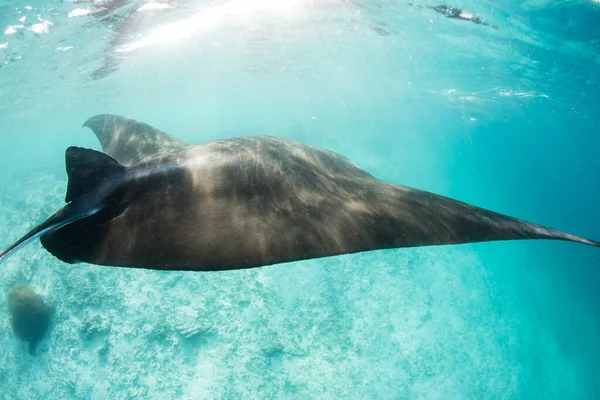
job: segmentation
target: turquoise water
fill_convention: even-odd
[[[600,5],[592,1],[463,1],[457,4],[498,28],[447,18],[429,9],[390,1],[276,0],[172,2],[173,9],[120,21],[72,10],[102,8],[100,3],[2,1],[0,5],[0,97],[0,205],[0,247],[6,247],[63,205],[65,189],[64,150],[71,145],[100,148],[94,136],[80,124],[97,113],[113,113],[139,119],[190,143],[242,135],[271,134],[340,152],[380,179],[422,189],[591,238],[600,238],[600,164],[598,160],[600,112]],[[55,309],[52,330],[33,356],[12,332],[7,311],[0,313],[0,397],[8,399],[222,398],[545,399],[591,399],[600,397],[600,294],[600,251],[569,243],[529,241],[390,250],[279,265],[252,270],[217,273],[158,272],[61,263],[34,242],[0,267],[0,288],[5,294],[17,283],[28,283]],[[125,5],[108,15],[125,17],[140,4]],[[0,310],[6,310],[6,298],[1,296]]]

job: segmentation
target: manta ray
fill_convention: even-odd
[[[383,249],[523,239],[556,239],[600,247],[598,242],[497,213],[432,193],[381,181],[339,154],[282,138],[267,136],[241,137],[190,145],[144,123],[116,115],[96,115],[83,124],[93,131],[101,143],[103,152],[79,147],[69,147],[66,151],[66,170],[68,177],[65,206],[0,254],[0,262],[26,243],[39,237],[44,248],[65,263],[85,262],[99,265],[166,270],[218,271],[257,267],[294,261]]]

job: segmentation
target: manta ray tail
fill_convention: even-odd
[[[16,242],[10,246],[0,254],[0,263],[2,262],[21,248],[42,235],[54,229],[58,228],[67,224],[74,220],[74,216],[68,206],[66,206],[41,224],[37,226]]]
[[[25,245],[38,238],[50,233],[75,222],[97,214],[106,217],[106,210],[110,210],[110,217],[114,216],[116,208],[112,205],[119,202],[119,193],[112,193],[110,184],[106,185],[105,192],[109,192],[109,196],[101,196],[105,193],[95,193],[100,185],[110,181],[113,177],[125,172],[125,167],[121,165],[113,158],[103,153],[94,150],[76,147],[69,147],[66,152],[66,168],[69,179],[65,201],[69,203],[41,224],[37,226],[8,248],[0,253],[0,263]],[[53,248],[49,248],[43,243],[49,252],[60,258],[55,252]],[[73,260],[62,260],[68,262],[73,262]]]

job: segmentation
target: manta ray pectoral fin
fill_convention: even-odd
[[[23,246],[39,237],[43,238],[47,235],[77,221],[93,216],[104,219],[109,219],[122,212],[122,208],[119,203],[122,196],[118,189],[120,178],[127,169],[111,157],[95,150],[76,147],[69,147],[65,153],[67,174],[69,178],[66,199],[67,205],[28,233],[0,254],[0,263]],[[47,250],[65,262],[72,263],[78,261],[67,255],[60,256],[55,253],[54,248],[49,248],[43,243]]]
[[[449,242],[440,244],[475,242],[520,239],[548,239],[575,242],[600,248],[600,242],[592,240],[505,215],[439,196],[435,196],[436,200],[432,202],[438,208],[440,221],[448,227],[454,227],[444,231]]]
[[[186,146],[186,144],[159,130],[151,126],[136,120],[116,115],[106,114],[102,114],[91,117],[82,125],[91,129],[97,137],[101,144],[103,151],[113,157],[121,163],[125,165],[133,165],[153,158],[157,156]]]
[[[510,217],[505,217],[508,229],[506,233],[509,239],[546,239],[566,241],[575,242],[596,247],[600,247],[600,242],[546,227]]]
[[[600,242],[591,240],[481,208],[446,197],[418,190],[396,186],[393,190],[385,190],[377,199],[379,215],[387,216],[377,223],[377,231],[383,243],[388,243],[388,247],[406,247],[457,244],[509,240],[534,239],[550,239],[576,242],[600,248]]]

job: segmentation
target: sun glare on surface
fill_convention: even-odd
[[[201,32],[213,30],[224,21],[228,19],[241,19],[250,20],[259,18],[264,15],[274,13],[283,17],[288,16],[300,7],[301,0],[234,0],[229,2],[203,10],[185,19],[159,27],[143,38],[127,44],[115,50],[117,52],[129,52],[153,45],[173,43],[193,36]],[[136,12],[147,12],[143,7]]]

